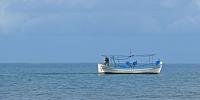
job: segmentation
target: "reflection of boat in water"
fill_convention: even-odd
[[[98,64],[98,71],[99,73],[120,74],[159,74],[162,68],[162,61],[158,60],[158,61],[153,62],[153,56],[155,56],[155,54],[141,55],[134,55],[130,54],[129,56],[119,55],[103,55],[105,58],[105,63],[103,64]],[[138,63],[136,59],[136,58],[140,57],[145,57],[149,58],[149,62],[147,63]],[[133,62],[129,62],[132,60],[134,60]]]

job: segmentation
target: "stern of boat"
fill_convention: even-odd
[[[101,64],[98,64],[98,73],[104,73],[106,71],[104,69],[105,65]]]

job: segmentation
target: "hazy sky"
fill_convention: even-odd
[[[0,0],[0,62],[100,62],[104,59],[99,55],[104,54],[128,54],[130,48],[132,48],[135,54],[141,54],[156,53],[158,57],[162,59],[164,63],[200,63],[200,0]]]

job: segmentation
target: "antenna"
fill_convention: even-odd
[[[130,49],[130,53],[129,57],[130,57],[134,56],[132,54],[132,49]]]

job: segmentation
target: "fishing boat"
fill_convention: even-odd
[[[105,62],[100,64],[98,64],[98,73],[105,74],[159,74],[161,72],[162,66],[162,61],[160,59],[155,61],[153,61],[153,56],[154,58],[155,54],[139,55],[134,55],[130,53],[130,55],[103,55],[101,56],[105,57]],[[135,58],[148,58],[148,59],[147,63],[141,62],[138,63],[138,60]]]

